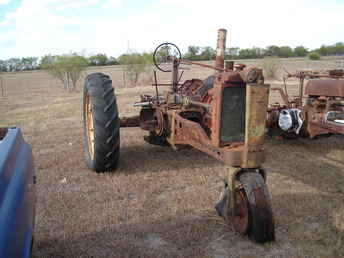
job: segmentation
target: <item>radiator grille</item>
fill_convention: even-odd
[[[246,96],[246,87],[240,86],[232,86],[224,88],[222,102],[221,124],[220,133],[220,138],[222,143],[244,141],[245,137],[245,118]]]

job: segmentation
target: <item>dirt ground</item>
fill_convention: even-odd
[[[266,138],[267,161],[264,165],[268,173],[268,181],[276,224],[276,242],[263,245],[256,244],[237,234],[218,217],[213,207],[223,186],[222,178],[227,172],[225,165],[194,149],[177,152],[169,148],[150,145],[143,141],[144,131],[135,128],[121,129],[121,149],[120,166],[114,174],[96,174],[88,170],[84,161],[82,143],[81,85],[78,92],[68,93],[62,89],[61,84],[43,72],[6,74],[6,96],[0,98],[0,127],[16,125],[21,127],[25,137],[33,148],[37,177],[37,201],[35,239],[32,257],[244,257],[344,257],[344,137],[337,136],[282,141]],[[131,105],[138,99],[139,94],[152,92],[151,86],[131,88],[116,87],[120,115],[132,115],[138,110]],[[273,81],[272,86],[281,86],[281,82]],[[276,95],[272,95],[271,101],[276,101]]]

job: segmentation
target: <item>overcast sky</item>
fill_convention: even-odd
[[[128,48],[138,51],[151,51],[160,43],[168,41],[177,44],[184,53],[188,45],[209,46],[215,48],[218,28],[225,28],[228,32],[227,47],[236,46],[241,48],[252,47],[265,47],[269,45],[288,45],[292,47],[303,45],[311,49],[318,47],[322,44],[332,44],[344,40],[344,0],[290,0],[286,1],[270,0],[257,0],[253,1],[243,0],[205,0],[54,0],[0,0],[0,59],[28,56],[41,56],[47,54],[60,54],[72,51],[82,52],[86,54],[104,53],[115,57],[126,52]]]

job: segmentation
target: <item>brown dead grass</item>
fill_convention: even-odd
[[[213,208],[222,187],[222,178],[228,170],[221,163],[194,149],[176,152],[171,149],[147,144],[142,139],[145,132],[139,129],[121,129],[121,157],[119,170],[112,174],[92,174],[86,167],[83,157],[82,144],[81,91],[69,94],[61,89],[58,82],[42,74],[22,74],[8,81],[7,96],[0,99],[0,126],[18,125],[22,128],[25,137],[32,146],[38,179],[37,190],[37,211],[33,257],[337,257],[344,256],[344,138],[337,136],[326,138],[283,141],[267,139],[267,161],[264,166],[268,172],[268,181],[276,223],[276,243],[258,245],[238,235],[219,218]],[[153,92],[151,86],[129,89],[116,89],[121,115],[133,115],[137,110],[131,106],[141,93]],[[272,94],[271,101],[275,101],[277,95]],[[273,86],[279,86],[280,82],[275,81]]]

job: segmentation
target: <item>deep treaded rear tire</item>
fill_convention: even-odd
[[[116,99],[112,85],[112,82],[109,76],[101,73],[92,73],[87,76],[85,80],[83,95],[83,116],[84,138],[84,151],[87,164],[90,169],[97,172],[103,172],[115,170],[118,164],[120,149],[120,131],[119,133],[120,124]],[[90,141],[89,133],[93,135]],[[89,123],[93,123],[90,127]]]

